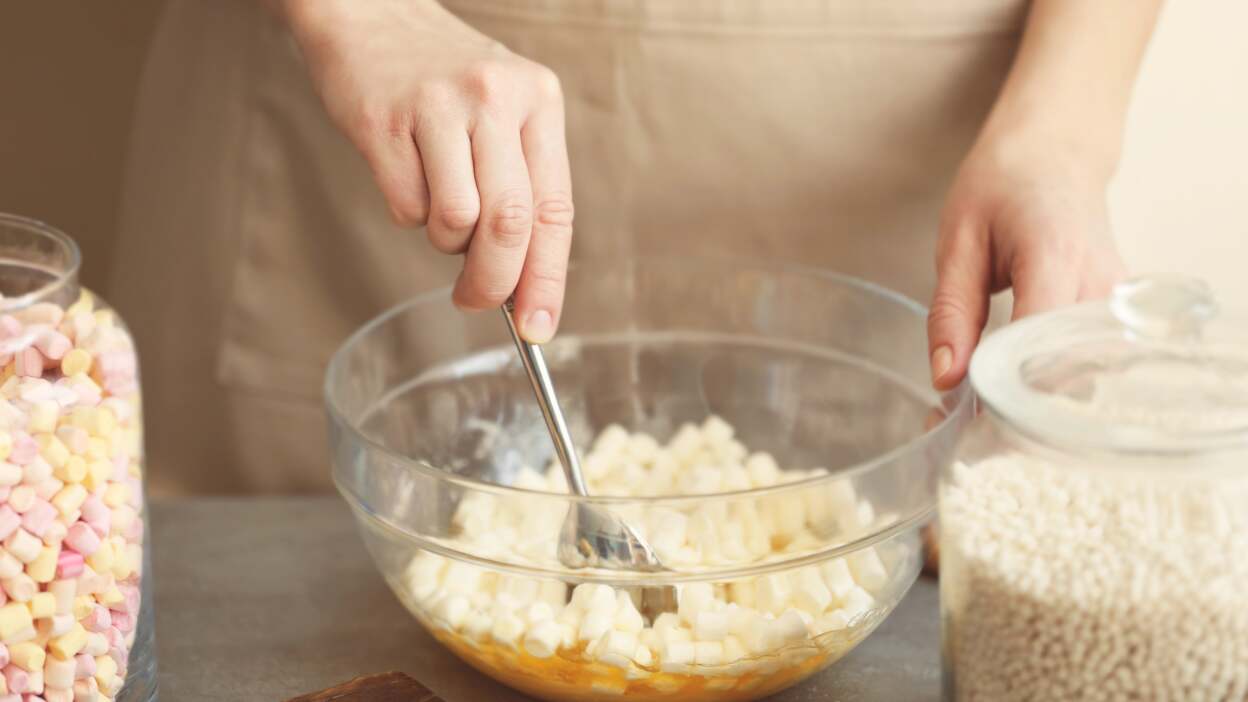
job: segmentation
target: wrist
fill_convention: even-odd
[[[1121,156],[1124,118],[1109,111],[1055,109],[1055,105],[1003,99],[993,109],[980,134],[975,147],[988,149],[1007,162],[1021,162],[1027,159],[1040,158],[1049,163],[1059,165],[1074,177],[1106,185],[1116,172]]]

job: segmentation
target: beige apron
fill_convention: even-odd
[[[804,262],[866,277],[925,301],[934,282],[933,255],[939,206],[951,175],[993,99],[1014,51],[1025,8],[1025,0],[450,0],[444,4],[480,30],[559,73],[565,87],[577,217],[574,258],[625,251],[722,252]],[[451,282],[459,260],[434,253],[421,234],[394,228],[362,159],[326,119],[290,40],[255,0],[170,0],[151,51],[137,113],[112,297],[138,336],[143,361],[152,493],[315,491],[330,486],[320,393],[325,363],[339,341],[365,320],[407,296]]]

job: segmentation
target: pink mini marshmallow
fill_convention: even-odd
[[[125,646],[125,637],[123,633],[119,631],[116,626],[110,626],[104,633],[105,639],[110,648],[119,648]]]
[[[82,574],[84,567],[84,559],[82,554],[75,551],[66,549],[61,551],[57,560],[56,577],[59,579],[75,578]]]
[[[139,588],[132,584],[122,583],[117,586],[124,597],[123,607],[125,612],[136,615],[138,614],[141,597]]]
[[[23,330],[23,326],[21,322],[11,315],[8,314],[0,316],[0,340],[9,339],[20,335]]]
[[[58,479],[54,478],[49,478],[33,486],[36,497],[46,500],[50,500],[64,487],[64,483]]]
[[[0,486],[0,503],[6,502],[11,494],[11,486]]]
[[[28,691],[30,679],[29,673],[10,663],[4,667],[2,671],[7,683],[8,690],[12,693],[23,693]]]
[[[22,515],[21,526],[36,536],[42,537],[50,525],[57,517],[58,511],[52,504],[45,499],[38,499],[31,508]]]
[[[124,634],[134,630],[135,622],[135,618],[133,614],[126,612],[121,612],[114,610],[110,613],[113,627]]]
[[[23,698],[22,695],[15,693],[10,693],[8,694],[0,695],[0,702],[23,702]]]
[[[144,529],[144,523],[142,519],[135,517],[126,527],[122,535],[129,543],[140,543],[143,537]]]
[[[28,434],[21,431],[17,431],[12,434],[13,443],[8,459],[11,463],[23,466],[33,461],[39,452],[39,444]]]
[[[75,656],[76,667],[75,672],[75,680],[82,680],[93,677],[96,671],[96,662],[94,657],[84,653],[81,653]]]
[[[83,520],[102,537],[108,536],[111,526],[111,510],[98,495],[89,495],[81,506],[81,515]]]
[[[10,661],[10,655],[7,646],[3,644],[0,644],[0,669],[8,665]]]
[[[29,693],[22,695],[22,702],[48,702],[48,700],[44,697],[39,694]]]
[[[95,633],[105,633],[112,625],[112,615],[109,609],[101,605],[95,605],[90,612],[81,622],[83,626],[87,631]]]
[[[14,366],[16,375],[20,377],[40,377],[44,370],[44,357],[36,347],[30,346],[16,354]]]
[[[71,548],[85,556],[91,556],[100,548],[101,538],[89,525],[83,522],[76,522],[69,528],[64,542]]]
[[[49,329],[37,335],[33,345],[49,360],[58,361],[73,348],[73,344],[67,336],[55,330]]]
[[[15,512],[7,503],[0,506],[0,542],[9,537],[22,523],[22,517]]]

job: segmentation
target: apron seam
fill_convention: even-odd
[[[813,38],[849,41],[872,41],[889,40],[898,42],[972,39],[996,36],[1011,36],[1021,34],[1022,26],[1017,22],[963,22],[933,19],[926,21],[891,25],[886,21],[837,23],[827,20],[823,26],[808,26],[796,21],[751,23],[740,20],[717,21],[709,19],[682,20],[670,18],[641,17],[631,18],[594,16],[589,13],[561,12],[551,8],[536,8],[526,9],[486,0],[475,0],[463,6],[455,2],[446,2],[447,7],[456,15],[484,19],[504,19],[533,25],[550,24],[616,31],[624,30],[639,34],[655,34],[709,36],[743,36],[789,38]]]
[[[233,371],[233,361],[237,351],[236,337],[240,329],[238,303],[240,279],[244,273],[242,262],[248,259],[253,243],[247,215],[248,207],[257,190],[255,186],[258,180],[257,169],[250,156],[260,117],[256,80],[247,81],[247,91],[243,98],[245,113],[240,137],[237,142],[236,161],[244,174],[235,180],[232,201],[235,211],[232,216],[239,240],[227,288],[228,294],[222,321],[222,332],[215,375],[219,383],[226,389],[240,387],[238,373]],[[245,65],[261,64],[260,43],[253,34],[249,43]],[[267,73],[266,69],[259,74],[262,79]]]

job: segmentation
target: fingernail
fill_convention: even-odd
[[[938,348],[931,356],[931,361],[932,377],[933,381],[938,381],[946,375],[952,366],[953,360],[953,356],[951,348],[946,345]]]
[[[523,337],[531,343],[540,344],[546,343],[553,337],[554,329],[553,318],[549,312],[540,309],[527,316],[523,323],[520,331]]]

